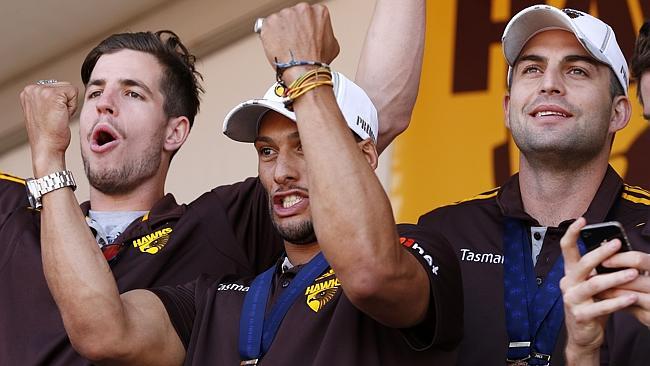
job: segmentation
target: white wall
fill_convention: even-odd
[[[188,140],[172,162],[171,171],[167,181],[166,191],[175,193],[178,202],[188,202],[201,193],[217,185],[231,183],[256,174],[256,155],[251,145],[234,142],[226,138],[221,132],[223,118],[229,110],[240,102],[250,98],[261,97],[274,80],[274,72],[266,61],[257,36],[251,32],[249,36],[200,60],[197,65],[204,77],[205,94],[202,99],[201,109]],[[324,2],[330,9],[336,35],[341,45],[341,55],[333,64],[335,68],[352,78],[356,70],[356,66],[374,4],[374,0],[332,0]],[[24,177],[31,176],[31,166],[28,146],[23,145],[0,156],[0,171]],[[88,184],[84,177],[79,150],[77,123],[72,126],[73,140],[67,155],[68,168],[74,172],[79,184],[77,195],[81,201],[88,198]],[[389,181],[390,150],[382,154],[378,173],[386,187]]]

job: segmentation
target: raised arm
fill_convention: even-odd
[[[430,295],[428,277],[422,265],[399,244],[398,238],[389,200],[373,170],[377,162],[377,156],[373,142],[367,140],[357,145],[337,105],[332,88],[320,86],[298,98],[294,104],[299,132],[307,167],[310,190],[310,208],[319,245],[326,258],[339,279],[346,295],[357,308],[384,324],[398,328],[413,326],[424,319],[428,307]],[[289,60],[291,49],[296,60],[308,60],[321,61],[329,59],[339,49],[331,28],[328,10],[323,6],[301,4],[268,17],[265,22],[261,35],[267,57],[271,62],[276,58],[283,63]],[[293,67],[284,72],[284,82],[290,83],[308,69],[303,67]]]
[[[184,357],[184,348],[174,329],[160,300],[151,292],[140,290],[126,294],[121,298],[110,268],[89,229],[72,190],[68,187],[56,190],[43,196],[43,207],[41,213],[41,242],[44,273],[49,287],[60,311],[71,342],[81,355],[100,364],[181,364]],[[21,94],[21,101],[25,117],[32,154],[33,170],[36,178],[66,169],[65,152],[70,142],[69,120],[76,108],[77,90],[67,82],[47,85],[28,85]]]
[[[366,91],[377,108],[380,122],[377,149],[380,153],[400,134],[409,126],[412,112],[417,98],[422,64],[425,34],[426,0],[377,0],[372,20],[370,24],[358,66],[355,82]]]

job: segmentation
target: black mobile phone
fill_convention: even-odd
[[[587,225],[581,229],[580,236],[588,251],[594,250],[606,242],[615,239],[619,239],[622,245],[618,253],[632,250],[631,246],[622,225],[616,221],[611,221],[595,224]],[[598,273],[608,273],[620,270],[619,268],[608,268],[598,265],[596,269]]]

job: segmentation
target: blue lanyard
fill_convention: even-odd
[[[239,351],[242,360],[253,360],[250,364],[254,364],[265,355],[270,347],[284,317],[297,298],[306,288],[310,284],[330,266],[321,252],[307,264],[300,270],[290,285],[280,296],[270,310],[268,317],[266,315],[266,308],[271,290],[275,270],[274,266],[256,277],[253,281],[245,297],[240,320]]]
[[[528,364],[533,365],[548,365],[556,343],[559,331],[564,320],[563,305],[559,283],[564,274],[564,265],[562,255],[557,259],[541,286],[537,287],[532,257],[532,253],[528,237],[528,231],[523,223],[518,220],[506,218],[504,225],[504,294],[506,318],[506,322],[510,345],[507,355],[508,360],[518,360],[529,359]],[[580,253],[585,253],[584,244],[579,242]]]

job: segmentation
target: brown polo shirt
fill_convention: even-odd
[[[419,262],[428,274],[431,288],[430,310],[427,319],[412,329],[395,329],[384,326],[358,310],[345,296],[344,287],[337,279],[335,273],[328,269],[303,291],[288,311],[268,352],[261,361],[260,365],[303,365],[320,366],[343,365],[455,365],[457,346],[462,330],[462,295],[458,263],[451,248],[443,238],[414,225],[400,225],[398,229],[405,247]],[[160,288],[151,290],[161,298],[177,331],[187,350],[185,365],[238,365],[240,361],[238,350],[239,325],[243,302],[252,279],[219,278],[203,276],[196,281],[182,286]],[[283,270],[280,260],[276,265],[274,284],[267,309],[296,276],[301,267]],[[321,300],[314,301],[315,296]]]
[[[170,193],[156,203],[148,214],[132,222],[115,241],[125,245],[111,265],[120,292],[147,287],[182,284],[192,280],[202,273],[221,275],[232,273],[249,275],[257,273],[274,263],[283,245],[269,218],[265,192],[258,179],[251,178],[241,183],[217,188],[203,195],[189,205],[178,205]],[[49,292],[42,269],[40,245],[40,213],[28,207],[23,180],[0,175],[0,365],[89,365],[88,361],[81,359],[72,348],[68,340],[57,308]],[[84,203],[81,208],[87,213],[90,204]]]
[[[503,229],[505,217],[520,219],[528,228],[540,226],[538,222],[524,211],[517,174],[508,180],[501,188],[486,192],[468,200],[436,209],[420,217],[419,224],[439,232],[451,243],[460,262],[465,300],[464,335],[459,354],[459,365],[501,365],[505,363],[508,341],[504,307],[503,251]],[[594,223],[613,220],[620,221],[624,226],[633,247],[639,250],[650,251],[650,233],[645,225],[648,218],[649,193],[626,185],[610,166],[584,217],[588,223]],[[573,220],[563,222],[557,227],[548,227],[535,267],[539,285],[543,282],[555,261],[561,254],[559,240]],[[628,359],[633,356],[630,343],[608,337],[608,342],[603,352],[603,359],[619,360],[624,356]],[[552,365],[564,365],[563,349],[566,341],[566,330],[562,328],[551,361]],[[617,327],[618,337],[636,337],[639,327]],[[617,363],[626,366],[632,363]],[[532,241],[532,233],[527,237]]]

